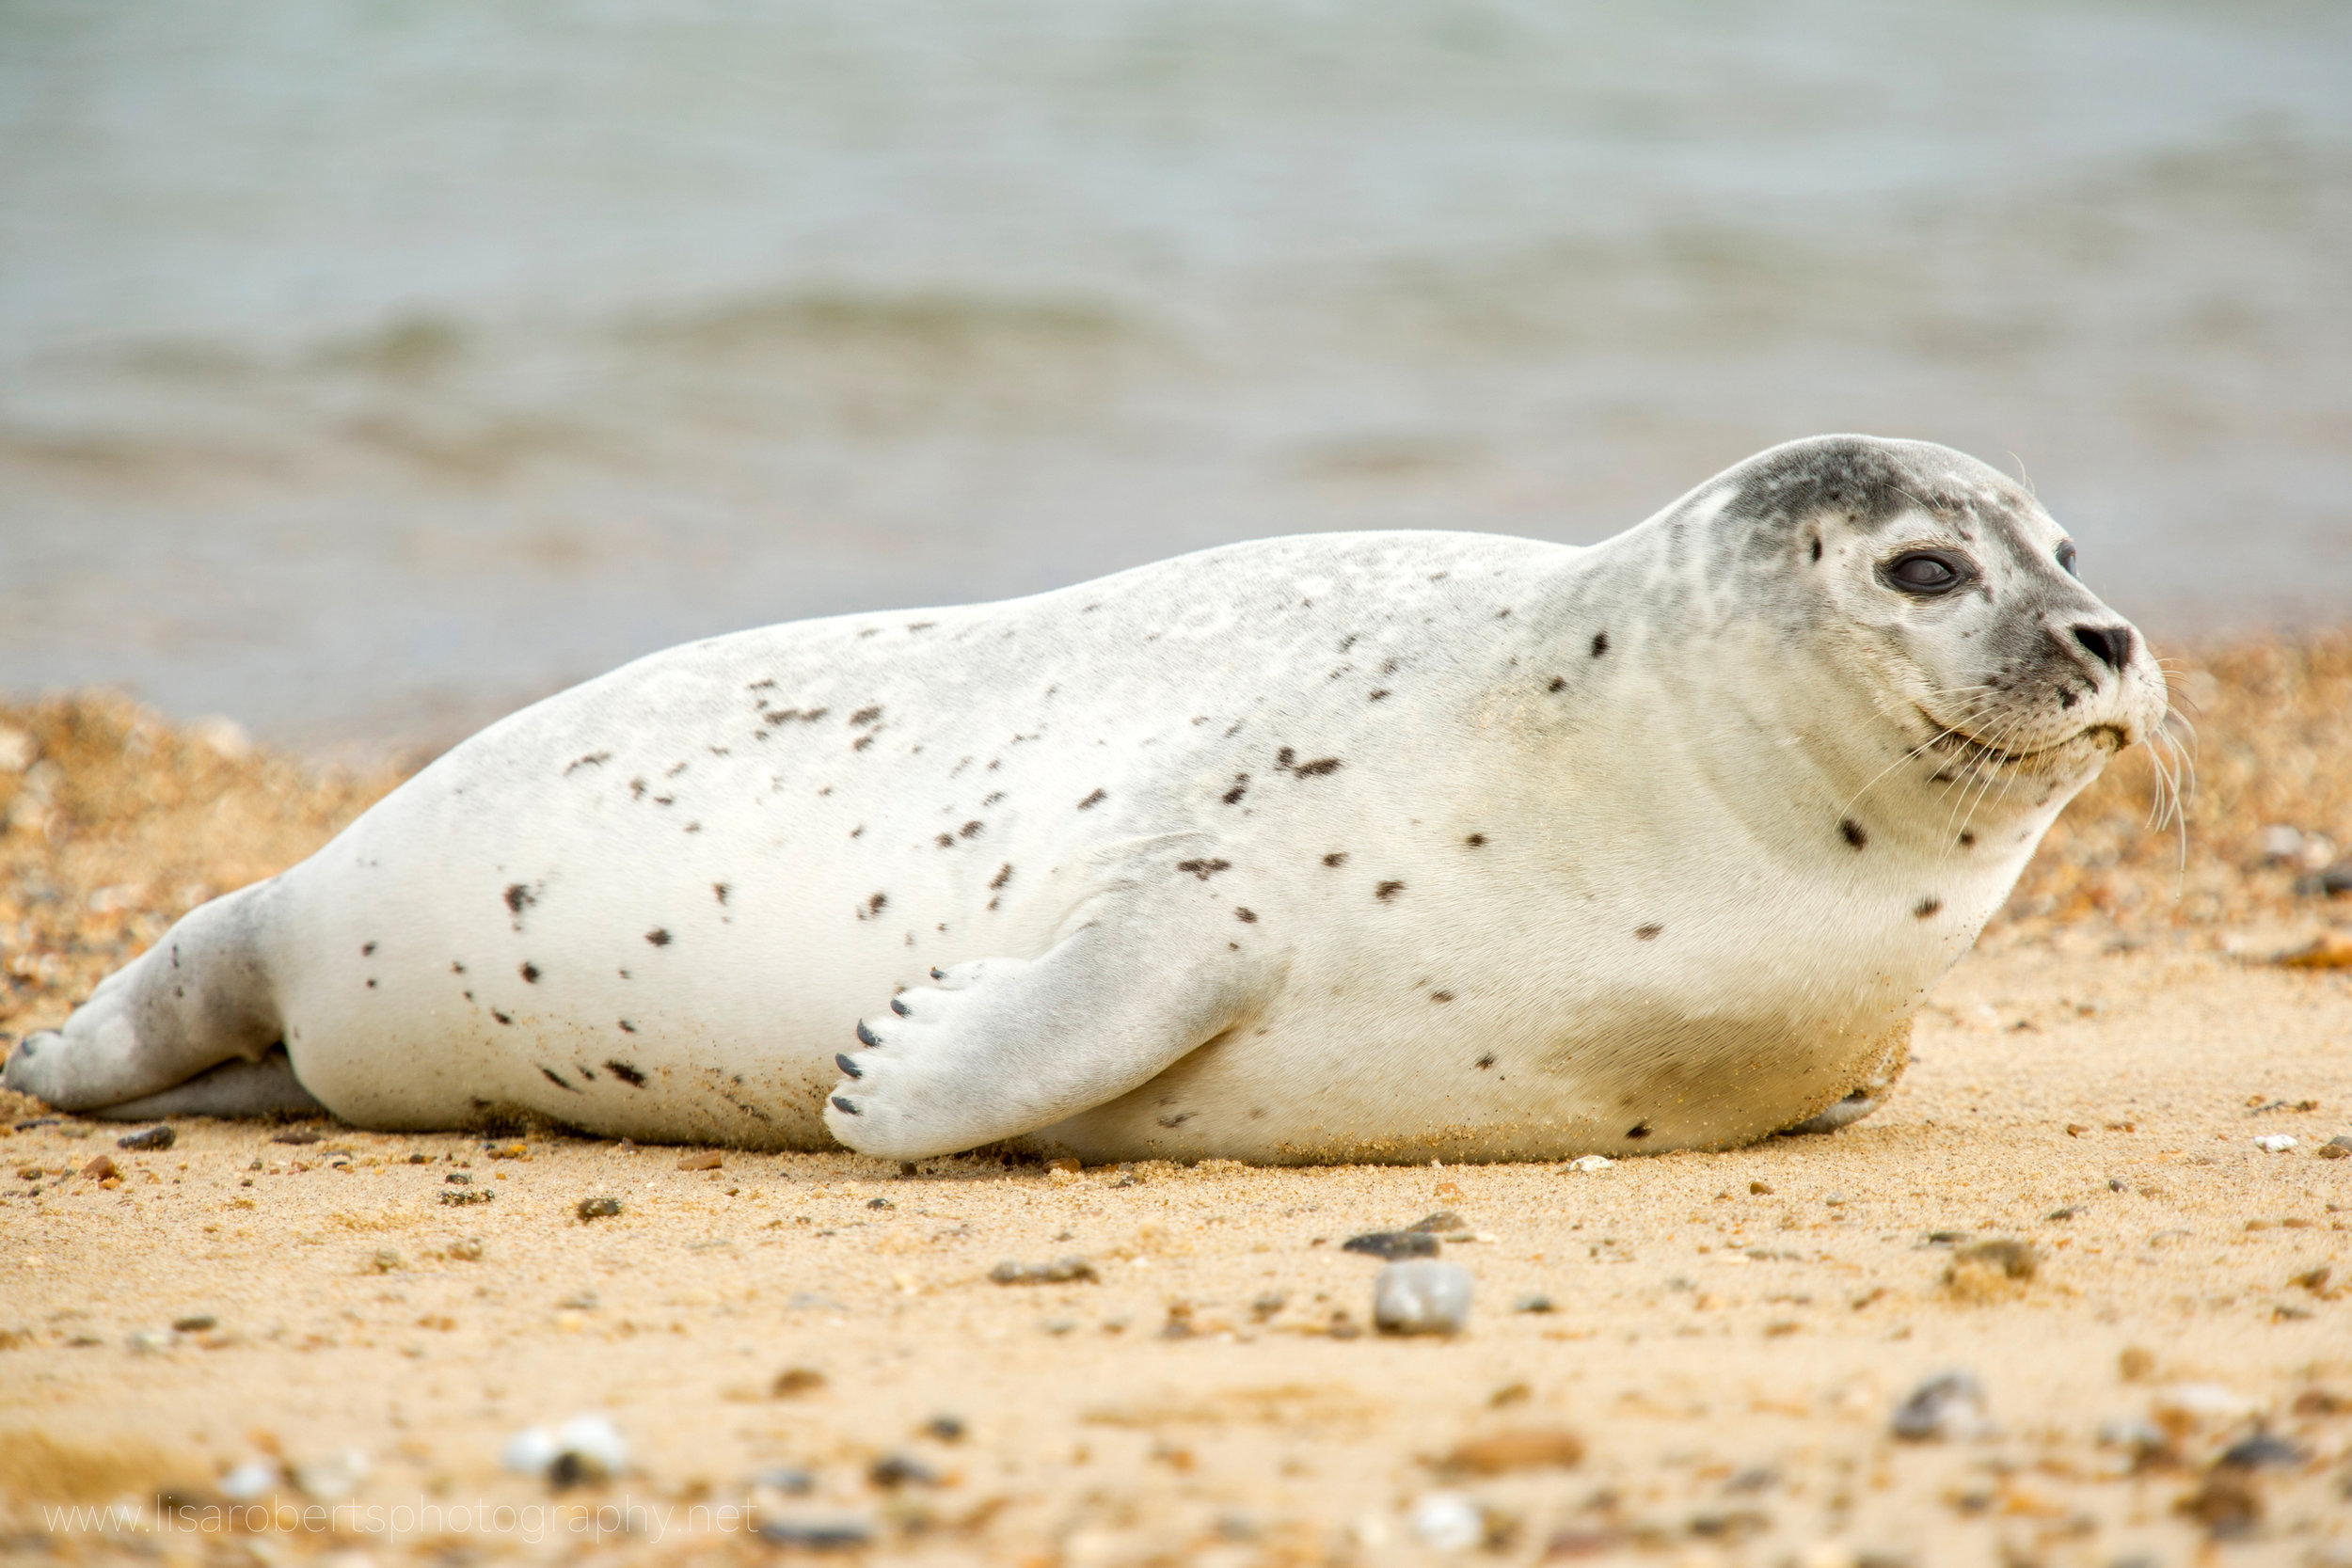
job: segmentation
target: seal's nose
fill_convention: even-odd
[[[2133,652],[2133,629],[2127,626],[2098,626],[2079,624],[2073,629],[2075,641],[2109,669],[2121,673],[2128,663]]]

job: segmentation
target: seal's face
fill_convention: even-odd
[[[2114,752],[2153,736],[2169,706],[2163,675],[2143,637],[2076,578],[2074,546],[2030,495],[1997,471],[1946,447],[1859,437],[1827,437],[1772,450],[1735,470],[1726,512],[1747,514],[1748,573],[1775,572],[1812,625],[1842,625],[1851,655],[1872,673],[1873,703],[1942,782],[2027,785],[2039,799],[2086,784]]]

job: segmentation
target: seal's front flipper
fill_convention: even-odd
[[[1257,960],[1227,941],[1170,940],[1170,924],[1204,929],[1183,919],[1139,920],[1131,903],[1124,911],[1106,910],[1035,959],[988,958],[933,971],[938,989],[909,991],[893,1000],[890,1012],[858,1023],[859,1053],[836,1058],[846,1076],[830,1096],[824,1120],[840,1142],[863,1153],[906,1161],[962,1150],[1044,1127],[1135,1089],[1247,1014],[1258,994]]]

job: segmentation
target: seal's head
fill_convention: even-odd
[[[1724,555],[1713,564],[1740,592],[1816,630],[1835,626],[1845,655],[1867,673],[1870,703],[1938,783],[1966,782],[1985,797],[2017,796],[2037,805],[2079,790],[2116,752],[2157,736],[2169,705],[2165,679],[2143,636],[2076,578],[2074,546],[2027,490],[1963,452],[1927,443],[1840,435],[1794,442],[1758,454],[1692,499],[1730,525],[1708,531]]]

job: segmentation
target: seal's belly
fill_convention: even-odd
[[[1456,1001],[1429,1006],[1445,1018],[1379,1022],[1309,1007],[1243,1025],[1131,1094],[1037,1134],[1038,1148],[1095,1159],[1195,1159],[1214,1154],[1275,1163],[1474,1161],[1558,1158],[1565,1152],[1638,1153],[1740,1145],[1798,1122],[1843,1096],[1907,1029],[1908,1012],[1833,1017],[1699,1015],[1660,1000],[1585,1009],[1534,1009],[1515,1015]]]

